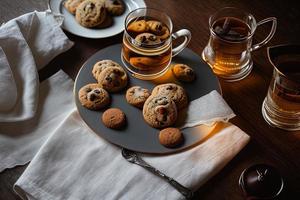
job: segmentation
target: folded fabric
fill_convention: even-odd
[[[39,91],[38,107],[36,115],[31,119],[19,122],[9,123],[0,123],[0,172],[7,168],[11,168],[17,165],[22,165],[28,163],[34,156],[42,145],[55,130],[59,125],[75,107],[73,96],[73,81],[62,71],[60,71],[40,84]]]
[[[0,63],[1,67],[0,84],[1,82],[0,90],[1,94],[5,94],[5,96],[0,102],[0,122],[13,122],[26,120],[32,118],[35,114],[37,107],[39,80],[37,70],[43,67],[52,59],[57,55],[69,49],[73,44],[65,35],[59,26],[59,23],[55,21],[54,16],[48,12],[32,12],[9,21],[0,27]]]
[[[0,48],[0,66],[1,64],[0,71],[0,93],[6,95],[2,95],[0,99],[0,112],[6,111],[12,109],[15,104],[17,100],[17,89],[13,75],[8,62],[5,54],[1,47]]]
[[[48,11],[40,12],[35,11],[20,16],[16,18],[9,21],[0,27],[0,29],[6,29],[7,26],[11,26],[11,23],[15,23],[17,24],[33,55],[36,65],[37,69],[40,69],[50,62],[53,58],[69,49],[73,46],[73,42],[69,40],[60,27],[63,21],[63,17],[57,14],[54,15],[50,10],[46,10]]]
[[[10,96],[6,96],[7,99],[11,99],[15,101],[14,105],[7,109],[5,104],[0,105],[1,110],[0,115],[0,122],[4,122],[19,121],[27,119],[33,117],[36,110],[38,97],[38,92],[39,81],[37,71],[33,57],[31,52],[19,28],[15,22],[11,23],[6,25],[5,28],[0,27],[0,46],[2,49],[2,56],[5,52],[6,57],[2,57],[0,65],[9,65],[10,69],[5,71],[6,75],[2,74],[1,77],[6,76],[8,77],[10,73],[12,75],[9,82],[13,82],[16,87],[15,93],[7,93],[7,91],[12,89],[10,85],[4,84],[0,92],[3,94],[12,95]],[[7,80],[0,80],[2,82]],[[17,99],[14,98],[17,96]]]
[[[228,122],[231,118],[235,117],[235,114],[222,97],[216,90],[214,90],[209,93],[201,97],[190,102],[188,108],[180,112],[180,117],[179,115],[180,120],[178,124],[182,129],[185,128],[192,127],[196,126],[200,124],[212,125],[214,123],[218,121]]]
[[[182,199],[183,197],[171,186],[163,180],[141,167],[127,162],[121,155],[121,149],[105,141],[89,129],[81,119],[75,110],[60,126],[42,147],[14,186],[15,191],[23,198],[34,199],[91,199],[141,199],[145,200],[160,199]],[[250,137],[237,127],[228,123],[219,122],[210,134],[210,137],[197,146],[189,150],[176,154],[160,156],[142,155],[145,160],[182,184],[194,190],[203,184],[221,169],[246,145]]]

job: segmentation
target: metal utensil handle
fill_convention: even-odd
[[[175,180],[169,177],[157,169],[153,167],[146,162],[140,158],[138,158],[136,164],[140,165],[140,166],[144,167],[153,173],[168,181],[173,187],[179,191],[182,195],[188,199],[189,199],[193,196],[193,192],[189,189],[185,187],[179,183]]]

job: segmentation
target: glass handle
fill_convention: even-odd
[[[180,37],[184,37],[184,41],[179,45],[176,47],[172,49],[172,57],[176,56],[179,53],[186,47],[191,39],[191,32],[189,30],[185,29],[182,29],[172,34],[172,39],[174,40]]]
[[[272,22],[272,26],[270,32],[266,38],[262,41],[257,44],[253,45],[250,50],[250,51],[254,51],[260,48],[270,41],[271,39],[274,35],[276,30],[277,24],[277,19],[274,17],[269,17],[271,18],[267,18],[258,22],[257,25],[258,26],[259,26],[268,22]]]

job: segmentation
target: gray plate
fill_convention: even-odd
[[[144,121],[141,110],[134,107],[127,103],[125,97],[126,90],[120,93],[111,95],[112,99],[111,107],[116,107],[122,109],[126,115],[127,119],[127,126],[121,130],[113,130],[105,127],[101,121],[103,110],[99,111],[92,111],[87,109],[81,105],[78,99],[78,92],[81,87],[89,83],[94,83],[96,82],[91,73],[93,66],[97,61],[105,59],[110,59],[122,64],[120,54],[121,56],[121,45],[117,44],[101,50],[96,53],[88,59],[79,72],[75,81],[74,92],[76,105],[80,115],[87,125],[97,134],[112,143],[136,151],[146,153],[153,153],[160,154],[171,153],[185,149],[194,145],[201,141],[203,138],[203,134],[199,134],[199,129],[195,128],[188,128],[183,130],[183,132],[185,139],[184,143],[178,148],[166,148],[159,143],[158,136],[159,130],[151,127]],[[200,97],[214,90],[220,91],[219,83],[217,77],[212,72],[209,66],[195,53],[187,48],[174,58],[173,57],[173,62],[184,63],[192,67],[195,71],[197,79],[194,82],[182,84],[186,91],[191,101]],[[128,74],[129,80],[129,86],[137,85],[152,90],[156,84],[150,81],[145,81],[137,79]],[[162,80],[162,82],[166,82],[166,80]]]

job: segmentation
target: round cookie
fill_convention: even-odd
[[[150,93],[148,89],[145,89],[139,86],[134,86],[130,88],[129,88],[126,93],[126,99],[128,103],[134,106],[139,108],[143,108],[143,106],[145,102],[150,95]]]
[[[162,96],[155,96],[151,95],[146,101],[143,107],[143,116],[145,121],[151,126],[155,128],[162,128],[167,127],[172,125],[176,122],[177,118],[177,109],[175,104],[174,101],[169,98]]]
[[[77,7],[76,11],[76,15],[75,17],[77,22],[81,25],[88,28],[93,27],[94,27],[100,24],[105,20],[106,14],[106,10],[104,4],[104,0],[85,0]]]
[[[168,28],[165,26],[163,26],[160,32],[161,35],[157,36],[162,40],[165,40],[170,36],[170,32]]]
[[[193,69],[187,65],[183,64],[177,64],[173,66],[172,71],[174,75],[178,80],[186,82],[192,82],[195,78],[195,73]]]
[[[126,116],[123,111],[117,108],[109,108],[111,109],[107,109],[102,115],[102,121],[105,126],[109,128],[115,129],[119,129],[123,127],[125,125],[126,121]]]
[[[108,93],[105,89],[101,88],[99,84],[94,83],[92,84],[88,84],[84,86],[80,89],[78,94],[79,100],[83,106],[89,109],[94,110],[98,110],[105,107],[106,106],[110,103],[110,98]]]
[[[93,66],[92,73],[95,79],[98,80],[98,77],[103,70],[109,67],[118,67],[122,68],[119,64],[111,60],[102,60],[100,61],[99,61]]]
[[[77,7],[81,4],[79,3],[81,3],[85,0],[68,0],[63,3],[63,4],[66,9],[72,14],[75,15]]]
[[[108,13],[114,16],[118,16],[123,14],[125,10],[125,8],[124,4],[122,0],[106,0],[105,3],[105,8],[107,9]]]
[[[126,72],[121,68],[119,67],[108,67],[103,70],[98,77],[98,83],[105,89],[109,92],[117,92],[121,90],[126,87],[128,79],[127,76]]]
[[[171,98],[175,103],[178,109],[179,110],[183,108],[187,107],[188,103],[188,98],[184,89],[180,86],[176,84],[172,83],[169,83],[165,84],[157,85],[153,90],[151,95],[164,96]]]
[[[154,34],[157,35],[161,35],[163,34],[162,29],[163,27],[161,22],[154,20],[150,20],[146,22],[148,27],[148,30]]]
[[[147,24],[145,20],[136,20],[138,21],[131,22],[127,28],[128,31],[136,32],[137,33],[141,33],[146,32],[148,28]]]
[[[174,128],[170,127],[164,129],[159,132],[159,142],[163,145],[169,148],[171,148],[176,147],[182,143],[184,139],[183,135],[179,129],[178,128]]]
[[[157,36],[151,33],[142,33],[140,34],[135,37],[135,41],[139,44],[136,45],[152,45],[159,44],[161,41]]]

